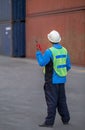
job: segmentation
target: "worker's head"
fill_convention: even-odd
[[[54,30],[52,31],[47,35],[48,39],[50,42],[56,44],[54,43],[59,43],[61,41],[61,37],[59,33],[56,31]]]

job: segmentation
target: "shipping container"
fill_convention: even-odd
[[[0,26],[0,54],[2,55],[9,56],[20,57],[24,57],[25,55],[25,23],[23,22],[7,23],[5,22],[6,23],[1,23]]]
[[[62,38],[61,43],[61,44],[67,48],[71,58],[71,61],[73,64],[85,66],[85,0],[80,0],[76,1],[72,0],[56,0],[58,1],[52,0],[44,0],[42,1],[36,0],[36,2],[34,1],[27,0],[26,14],[26,56],[29,58],[35,58],[35,54],[36,50],[35,45],[35,40],[38,40],[41,45],[43,49],[43,51],[49,47],[51,46],[47,38],[47,34],[52,30],[58,30],[60,33]],[[48,4],[49,6],[46,5]]]
[[[13,44],[12,48],[13,46],[13,51],[12,55],[15,57],[25,57],[25,23],[23,22],[14,22],[12,27],[13,29],[13,35],[12,36]]]
[[[25,0],[0,0],[0,21],[18,21],[25,20],[25,11],[26,13],[25,8]]]
[[[12,0],[12,19],[15,21],[19,20],[17,21],[21,20],[19,21],[25,20],[25,15],[26,13],[25,8],[26,0]]]
[[[11,45],[12,41],[12,32],[11,34],[12,28],[11,23],[2,23],[4,24],[0,24],[0,55],[2,55],[11,56],[12,52],[12,45],[11,47],[12,43]]]
[[[0,0],[0,21],[6,21],[4,20],[8,21],[11,20],[12,11],[11,8],[11,0]]]
[[[61,12],[68,11],[72,11],[76,9],[77,10],[81,9],[82,7],[85,8],[85,0],[26,0],[26,14],[29,15],[29,14],[32,15],[43,15],[48,14],[52,12],[52,13],[58,11],[58,12],[61,11],[59,12],[63,11]]]

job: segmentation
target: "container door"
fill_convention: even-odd
[[[0,54],[2,55],[11,56],[11,50],[12,52],[11,45],[11,41],[12,35],[11,28],[11,24],[9,23],[3,23],[5,24],[0,24]]]

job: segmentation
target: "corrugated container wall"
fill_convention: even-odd
[[[25,4],[25,0],[0,0],[0,21],[15,21],[20,20],[18,21],[25,20],[25,13],[26,15],[25,11],[25,7],[26,5]]]
[[[25,6],[25,0],[0,0],[0,48],[1,46],[0,50],[0,54],[3,55],[13,56],[20,57],[25,56],[25,11],[26,13]]]
[[[35,54],[36,50],[35,45],[35,40],[38,40],[44,50],[52,45],[50,44],[47,38],[47,34],[52,30],[54,29],[59,31],[61,35],[62,39],[61,44],[67,48],[69,52],[71,57],[71,61],[73,64],[85,66],[85,0],[80,0],[76,1],[72,0],[35,0],[27,0],[26,2],[27,7],[26,8],[26,56],[31,58],[35,58]]]
[[[11,14],[12,16],[11,12],[12,14],[11,5],[11,0],[0,0],[0,21],[6,21],[4,20],[8,21],[11,20]]]
[[[25,6],[25,0],[12,0],[12,17],[13,21],[18,21],[16,20],[21,21],[25,20],[25,13],[26,15],[25,11],[26,13],[25,8],[26,4]]]
[[[24,57],[25,55],[25,23],[23,22],[16,22],[14,23],[12,29],[13,27],[13,35],[12,36],[13,44],[12,49],[13,47],[12,54],[15,58],[16,57]]]

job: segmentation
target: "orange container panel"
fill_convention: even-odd
[[[83,11],[78,11],[74,12],[64,13],[48,15],[44,15],[41,17],[27,17],[26,20],[26,52],[26,56],[31,58],[35,58],[35,54],[36,50],[35,45],[35,40],[38,40],[41,45],[43,49],[43,51],[47,48],[51,46],[47,38],[47,34],[52,30],[54,29],[59,31],[61,35],[62,39],[61,44],[67,48],[70,54],[72,63],[74,64],[81,65],[85,66],[85,11],[81,10]],[[74,2],[75,4],[75,1]]]
[[[66,9],[78,7],[81,8],[79,7],[85,6],[85,0],[27,0],[26,9],[27,9],[26,13],[27,11],[27,15],[30,14],[35,13],[33,14],[37,13],[50,11],[62,9]]]

